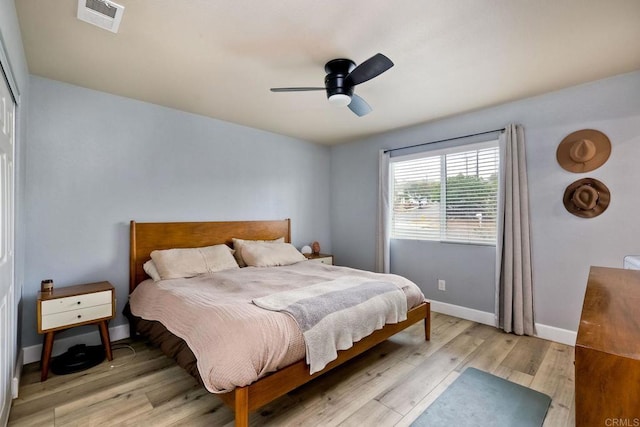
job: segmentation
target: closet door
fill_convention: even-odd
[[[0,425],[6,425],[12,398],[11,387],[14,366],[16,359],[16,317],[14,299],[14,167],[14,157],[15,103],[1,69],[0,70],[0,344],[0,399]]]

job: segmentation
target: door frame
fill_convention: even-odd
[[[18,186],[16,181],[18,165],[18,135],[20,108],[20,94],[7,53],[5,40],[0,30],[0,78],[6,82],[15,106],[13,120],[13,150],[12,187],[11,191],[13,200],[12,211],[10,217],[12,221],[11,246],[13,250],[12,271],[13,282],[10,286],[8,296],[9,321],[10,339],[13,341],[9,348],[8,360],[10,373],[10,390],[12,399],[17,397],[19,378],[21,365],[18,348],[18,307],[22,292],[21,286],[17,285],[18,281],[16,275],[16,232],[16,207],[17,203],[16,190]],[[10,409],[10,404],[6,412],[0,413],[0,425],[7,422]]]
[[[16,110],[19,108],[20,102],[20,92],[16,83],[12,67],[6,52],[6,46],[2,32],[0,30],[0,68],[2,72],[3,76],[6,80],[9,86],[10,91],[14,99],[16,106]],[[16,111],[16,118],[18,115]],[[16,122],[18,121],[14,119]],[[14,144],[18,144],[14,142]]]

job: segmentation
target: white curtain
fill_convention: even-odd
[[[390,273],[390,257],[389,240],[391,216],[389,198],[389,164],[390,154],[384,150],[380,150],[379,155],[379,178],[378,211],[378,215],[376,239],[376,260],[375,267],[377,272],[386,273]]]
[[[500,180],[498,202],[498,238],[496,248],[496,324],[507,332],[512,332],[519,335],[534,335],[534,327],[529,214],[524,132],[522,126],[511,124],[506,127],[505,132],[500,135]]]

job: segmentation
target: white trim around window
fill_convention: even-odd
[[[389,198],[391,206],[391,229],[390,238],[395,239],[408,239],[484,245],[495,245],[496,236],[499,158],[498,140],[493,140],[448,148],[430,150],[403,156],[395,156],[390,159],[389,170]]]

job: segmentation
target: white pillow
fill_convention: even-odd
[[[159,274],[153,261],[154,260],[147,260],[143,265],[143,269],[147,274],[153,281],[157,281],[161,280],[160,274]]]
[[[242,255],[244,260],[248,266],[261,267],[280,266],[293,264],[301,261],[305,261],[306,257],[301,253],[292,245],[288,243],[256,243],[242,246]]]
[[[192,277],[203,273],[220,271],[239,267],[233,256],[234,251],[224,244],[198,248],[158,250],[151,251],[151,257],[162,280],[163,279],[168,279],[188,277]]]
[[[232,238],[235,253],[234,255],[237,262],[240,267],[244,267],[247,265],[244,260],[242,254],[242,249],[243,245],[249,245],[257,243],[284,243],[284,237],[282,237],[272,240],[247,240],[236,238]]]

